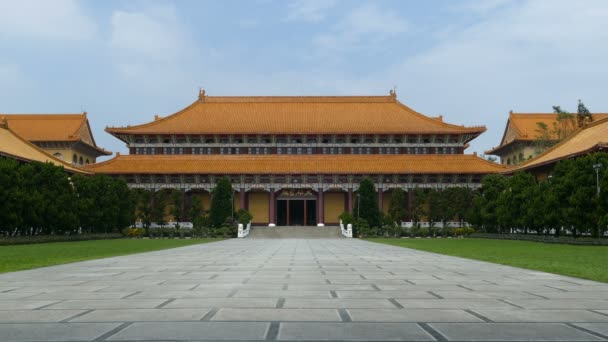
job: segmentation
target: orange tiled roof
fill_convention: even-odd
[[[281,174],[317,173],[328,174],[481,174],[495,173],[505,170],[504,166],[487,161],[474,155],[117,155],[116,157],[105,162],[87,165],[87,169],[96,173],[109,174]]]
[[[510,112],[509,117],[501,142],[499,146],[485,152],[487,154],[493,154],[502,148],[516,141],[533,141],[537,139],[538,133],[537,131],[538,127],[537,123],[541,122],[547,125],[549,129],[553,129],[553,124],[557,122],[557,114],[553,113],[516,113]],[[608,113],[594,113],[593,116],[596,121],[608,117]]]
[[[122,133],[129,134],[367,134],[406,134],[410,133],[449,134],[459,134],[472,133],[470,139],[485,131],[485,127],[467,127],[448,124],[438,119],[425,116],[398,102],[395,96],[310,96],[258,97],[211,97],[202,95],[197,102],[174,114],[142,125],[114,128],[106,128],[107,132],[117,135]]]
[[[88,121],[86,112],[81,114],[1,114],[0,117],[5,117],[8,122],[11,129],[25,139],[29,141],[37,142],[48,141],[81,141],[105,155],[111,155],[111,152],[106,151],[96,146]]]
[[[35,161],[45,163],[51,163],[58,166],[63,166],[66,170],[71,172],[89,174],[90,172],[83,170],[52,156],[23,138],[11,130],[4,120],[0,124],[0,155],[7,156],[16,159],[27,161]]]
[[[583,128],[578,130],[557,144],[536,157],[525,162],[513,168],[508,169],[506,173],[512,173],[523,170],[533,169],[537,167],[558,162],[558,161],[585,154],[598,149],[608,147],[608,117],[594,122]]]

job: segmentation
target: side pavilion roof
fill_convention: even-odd
[[[1,120],[0,123],[0,156],[4,156],[15,159],[27,162],[31,162],[33,161],[45,163],[51,163],[57,166],[62,166],[65,170],[74,173],[89,174],[91,173],[87,171],[74,166],[64,161],[54,157],[44,151],[23,138],[11,130],[5,120]]]

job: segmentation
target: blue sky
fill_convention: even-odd
[[[176,112],[195,100],[200,86],[210,95],[384,95],[395,85],[400,101],[420,112],[432,116],[443,115],[446,122],[468,125],[485,125],[489,130],[474,141],[467,152],[481,152],[498,144],[509,112],[549,112],[554,104],[575,112],[577,100],[581,98],[592,112],[608,112],[608,0],[564,1],[560,0],[408,1],[356,1],[348,0],[271,1],[267,0],[235,1],[70,1],[0,0],[0,113],[75,113],[87,110],[98,145],[110,150],[126,152],[124,144],[103,131],[105,126],[123,126],[151,121],[155,114],[163,116]]]

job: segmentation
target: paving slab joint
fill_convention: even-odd
[[[268,329],[265,340],[268,341],[276,341],[278,336],[280,326],[280,322],[271,322],[271,323]]]
[[[426,323],[417,323],[418,327],[419,326],[430,335],[438,341],[443,342],[445,342],[449,340],[439,332]]]
[[[403,305],[401,305],[398,301],[393,298],[388,299],[389,303],[390,302],[395,306],[400,309],[403,309],[404,308]]]
[[[92,341],[96,342],[99,341],[104,341],[128,327],[134,323],[132,322],[126,322],[124,323],[104,334],[101,335]]]
[[[465,309],[464,311],[484,321],[484,322],[491,323],[495,323],[492,320],[470,309]]]
[[[349,314],[347,310],[343,308],[337,309],[342,322],[352,322],[352,319]]]
[[[584,328],[571,323],[565,323],[565,325],[578,330],[597,337],[608,340],[608,335],[606,335]]]

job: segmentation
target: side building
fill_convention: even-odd
[[[206,209],[212,200],[210,193],[219,177],[229,176],[236,191],[234,198],[235,210],[243,207],[252,213],[254,223],[261,225],[321,225],[338,223],[338,216],[345,211],[352,212],[357,199],[356,194],[359,182],[366,177],[373,180],[378,190],[378,205],[383,211],[387,211],[392,189],[401,188],[408,192],[408,203],[403,203],[411,212],[414,188],[479,187],[483,175],[501,172],[505,167],[464,152],[469,142],[485,131],[485,127],[465,127],[446,123],[440,118],[427,117],[400,103],[393,91],[387,96],[211,97],[201,90],[198,100],[175,114],[142,125],[106,128],[108,132],[127,144],[130,154],[117,156],[105,162],[87,166],[89,171],[123,177],[132,188],[185,190],[186,203],[193,196],[201,196]]]
[[[0,114],[0,116],[5,118],[11,130],[23,138],[34,144],[56,158],[60,159],[77,166],[95,163],[97,157],[111,155],[112,153],[97,146],[94,139],[87,116],[86,112],[79,114]]]
[[[502,165],[518,165],[540,154],[563,138],[572,133],[578,128],[577,125],[575,115],[569,120],[559,120],[557,113],[516,113],[510,112],[500,144],[496,147],[484,152],[487,155],[495,155],[499,157]],[[593,114],[594,121],[600,120],[608,117],[606,113]]]

